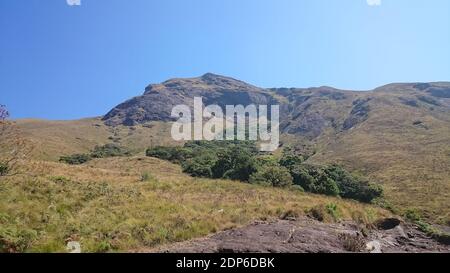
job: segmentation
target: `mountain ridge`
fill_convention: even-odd
[[[114,142],[139,151],[155,145],[181,145],[170,138],[171,105],[182,104],[192,106],[193,96],[202,96],[205,104],[280,104],[281,146],[294,148],[297,152],[309,156],[310,163],[325,164],[339,164],[354,172],[363,174],[384,187],[387,200],[393,208],[402,213],[408,210],[418,210],[426,219],[450,226],[450,128],[450,98],[446,98],[450,88],[449,82],[393,84],[383,86],[370,91],[350,91],[326,87],[306,88],[259,88],[231,78],[208,75],[204,78],[176,79],[167,81],[148,88],[146,93],[131,99],[117,106],[101,119],[96,119],[62,122],[38,121],[18,121],[19,126],[29,138],[35,142],[41,157],[54,159],[63,155],[86,152],[98,145]]]
[[[370,91],[360,91],[344,90],[328,87],[296,88],[260,88],[232,78],[210,74],[202,77],[170,80],[161,85],[157,85],[158,92],[148,92],[114,108],[102,120],[109,126],[134,126],[154,122],[171,122],[170,111],[174,103],[192,106],[192,96],[202,96],[205,104],[233,104],[280,104],[280,121],[281,145],[293,146],[298,152],[311,155],[310,161],[321,163],[337,163],[367,175],[387,188],[386,197],[396,208],[416,208],[431,218],[437,217],[439,222],[450,223],[450,209],[447,204],[450,203],[450,82],[412,83],[393,83],[378,87]]]

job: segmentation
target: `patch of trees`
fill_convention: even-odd
[[[157,147],[147,149],[146,155],[170,161],[182,166],[183,171],[195,177],[200,177],[218,179],[229,179],[268,186],[279,187],[294,187],[309,192],[351,199],[369,203],[374,199],[381,196],[383,192],[381,187],[361,177],[353,175],[342,167],[337,165],[322,166],[307,164],[304,158],[289,149],[285,149],[281,157],[259,153],[254,142],[248,141],[193,141],[187,143],[182,147]]]
[[[78,165],[83,164],[93,159],[98,158],[103,158],[123,156],[127,156],[131,154],[129,150],[116,144],[108,144],[101,146],[96,146],[90,153],[84,154],[75,154],[67,156],[61,156],[59,161],[65,163],[73,165]]]

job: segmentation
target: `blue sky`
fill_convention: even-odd
[[[382,0],[381,5],[369,5],[366,0],[114,0],[81,0],[81,6],[68,6],[65,0],[0,0],[0,104],[6,104],[14,118],[35,117],[53,119],[71,119],[101,115],[123,100],[141,94],[146,85],[175,77],[193,77],[209,72],[231,76],[264,87],[303,87],[328,85],[340,88],[366,90],[391,82],[450,81],[450,0]]]

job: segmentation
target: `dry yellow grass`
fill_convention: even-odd
[[[372,109],[368,120],[349,131],[338,135],[335,139],[324,141],[323,147],[313,159],[318,162],[339,162],[351,169],[369,175],[373,180],[382,184],[385,190],[386,198],[400,214],[407,210],[414,209],[421,213],[428,221],[446,224],[450,223],[450,137],[449,116],[440,116],[424,109],[415,109],[398,103],[390,107],[386,107],[386,100],[392,103],[396,101],[395,95],[387,93],[380,93],[377,98],[372,101]],[[421,121],[427,127],[415,126],[414,121]]]
[[[332,203],[337,205],[341,219],[352,219],[361,223],[368,223],[391,214],[377,207],[362,204],[357,202],[281,189],[268,188],[231,181],[202,179],[196,179],[182,173],[178,165],[143,156],[118,158],[98,159],[81,166],[71,166],[59,163],[38,161],[26,162],[23,170],[27,175],[3,179],[0,184],[0,236],[2,240],[10,240],[13,245],[18,245],[16,251],[58,252],[63,251],[67,240],[76,240],[81,242],[83,251],[93,252],[116,251],[126,251],[137,248],[150,247],[191,239],[229,228],[245,225],[256,219],[276,218],[286,212],[291,211],[300,215],[304,214],[311,208]]]
[[[17,126],[22,132],[25,137],[34,144],[34,157],[38,159],[57,161],[60,156],[78,153],[85,153],[92,149],[97,145],[103,145],[109,143],[115,142],[125,146],[133,150],[141,151],[153,145],[171,145],[175,144],[172,139],[167,137],[170,133],[170,125],[162,122],[153,122],[145,125],[141,125],[130,127],[123,126],[111,127],[104,125],[100,118],[90,118],[86,119],[67,121],[57,121],[30,119],[24,119],[16,121]]]

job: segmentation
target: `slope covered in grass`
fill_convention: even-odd
[[[64,121],[58,121],[31,119],[24,119],[15,121],[16,125],[21,131],[24,137],[32,143],[34,147],[34,158],[47,160],[56,161],[62,156],[80,153],[86,153],[93,149],[98,145],[103,145],[111,143],[116,143],[134,150],[142,151],[147,148],[156,145],[170,145],[175,143],[168,135],[170,135],[170,125],[165,123],[157,122],[130,127],[124,126],[111,127],[104,125],[100,118],[89,118],[87,119]]]
[[[65,251],[66,241],[80,241],[83,252],[126,251],[143,247],[152,247],[199,237],[222,230],[247,224],[254,220],[276,218],[286,215],[304,215],[314,208],[336,207],[336,214],[333,220],[344,219],[352,219],[364,225],[391,214],[379,208],[350,201],[282,189],[271,188],[224,180],[197,179],[183,174],[178,166],[156,159],[143,156],[91,160],[86,165],[74,166],[43,161],[24,162],[23,169],[28,175],[6,178],[2,178],[0,185],[0,251],[24,251],[28,252],[57,251]]]

